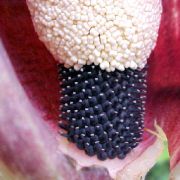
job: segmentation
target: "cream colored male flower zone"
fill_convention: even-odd
[[[30,0],[28,3],[36,31],[38,32],[40,38],[46,45],[49,50],[60,63],[64,63],[66,68],[72,66],[76,69],[80,69],[84,65],[93,63],[108,71],[114,71],[116,68],[122,71],[129,67],[133,69],[144,67],[151,52],[155,45],[157,37],[162,9],[160,0],[106,0],[108,1],[100,0],[85,0],[79,1],[65,0],[61,1],[57,0],[52,1]]]

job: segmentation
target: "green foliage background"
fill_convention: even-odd
[[[158,161],[154,167],[150,170],[145,179],[146,180],[169,180],[169,155],[167,143],[165,143],[165,146],[164,151],[158,160]]]

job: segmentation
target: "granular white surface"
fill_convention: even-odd
[[[126,68],[130,68],[135,69],[144,67],[148,58],[156,43],[160,21],[161,13],[162,11],[161,0],[26,0],[31,14],[35,29],[37,32],[41,41],[43,41],[56,60],[65,65],[65,67],[73,67],[78,70],[84,65],[93,63],[108,71],[114,71],[116,68],[122,71]]]

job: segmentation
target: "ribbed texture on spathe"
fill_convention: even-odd
[[[87,155],[92,156],[97,155],[98,160],[104,160],[108,158],[112,159],[116,157],[122,159],[134,148],[138,145],[141,140],[143,131],[144,124],[143,120],[145,97],[146,99],[146,68],[142,70],[135,70],[127,69],[122,72],[117,70],[111,73],[101,70],[98,66],[94,66],[84,66],[81,70],[77,71],[72,68],[69,69],[59,66],[59,73],[61,94],[60,103],[60,119],[59,126],[64,130],[63,135],[71,142],[75,143],[78,148],[85,151]]]

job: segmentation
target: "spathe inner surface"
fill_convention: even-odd
[[[59,103],[59,82],[57,76],[57,69],[55,61],[52,57],[48,52],[44,46],[38,39],[37,35],[36,35],[32,26],[30,17],[26,6],[25,1],[16,1],[10,2],[4,1],[7,8],[2,8],[2,16],[0,16],[0,23],[1,25],[0,32],[7,51],[20,82],[25,90],[31,101],[33,105],[43,118],[44,120],[48,120],[56,128],[59,113],[58,109]],[[80,163],[82,165],[82,161],[87,163],[86,165],[96,165],[108,167],[112,168],[115,167],[125,166],[142,153],[146,147],[153,143],[152,139],[147,140],[142,142],[134,152],[121,162],[112,160],[110,164],[108,163],[97,162],[95,158],[88,158],[88,162],[86,155],[78,151],[74,145],[72,146],[66,141],[58,136],[60,139],[60,150],[69,156],[73,156],[77,161],[81,161]],[[18,26],[15,26],[16,22],[19,22]],[[153,121],[148,123],[150,124],[154,122]]]
[[[26,90],[26,92],[35,106],[39,111],[44,119],[45,120],[50,120],[55,128],[57,124],[53,122],[58,120],[59,111],[58,110],[59,103],[58,99],[59,95],[58,91],[59,91],[56,69],[56,63],[54,62],[52,57],[45,48],[42,43],[40,43],[33,29],[25,1],[14,0],[13,2],[8,0],[2,0],[0,3],[1,7],[0,26],[0,34],[12,63],[21,83]],[[177,2],[163,1],[163,3],[165,10],[163,14],[162,25],[161,24],[160,34],[157,47],[149,62],[150,66],[149,70],[151,75],[148,81],[151,89],[147,88],[151,92],[148,100],[152,101],[147,109],[149,113],[145,116],[145,126],[148,128],[152,127],[155,118],[160,122],[165,119],[166,123],[162,123],[168,132],[168,138],[170,138],[171,147],[171,155],[179,145],[176,143],[172,146],[172,142],[178,142],[178,128],[177,123],[179,118],[175,118],[179,109],[177,103],[179,102],[176,93],[172,93],[178,90],[179,79],[179,51],[177,51],[179,42],[175,33],[179,30],[174,25],[175,22],[179,22],[178,18],[174,19],[174,8],[178,9],[179,5]],[[171,114],[168,113],[167,106],[169,106],[169,102],[175,106],[170,106],[172,109]],[[159,101],[161,101],[162,102],[163,110],[159,112]],[[162,98],[161,94],[155,92],[164,92],[164,96]],[[142,147],[145,141],[144,141],[139,145]],[[169,101],[165,102],[168,95]],[[68,153],[74,155],[72,151]],[[157,113],[160,114],[157,119]],[[169,96],[169,91],[172,92]],[[165,91],[169,88],[168,92]],[[18,27],[16,25],[18,21]],[[177,124],[174,127],[173,124]],[[157,96],[159,100],[157,101]]]

